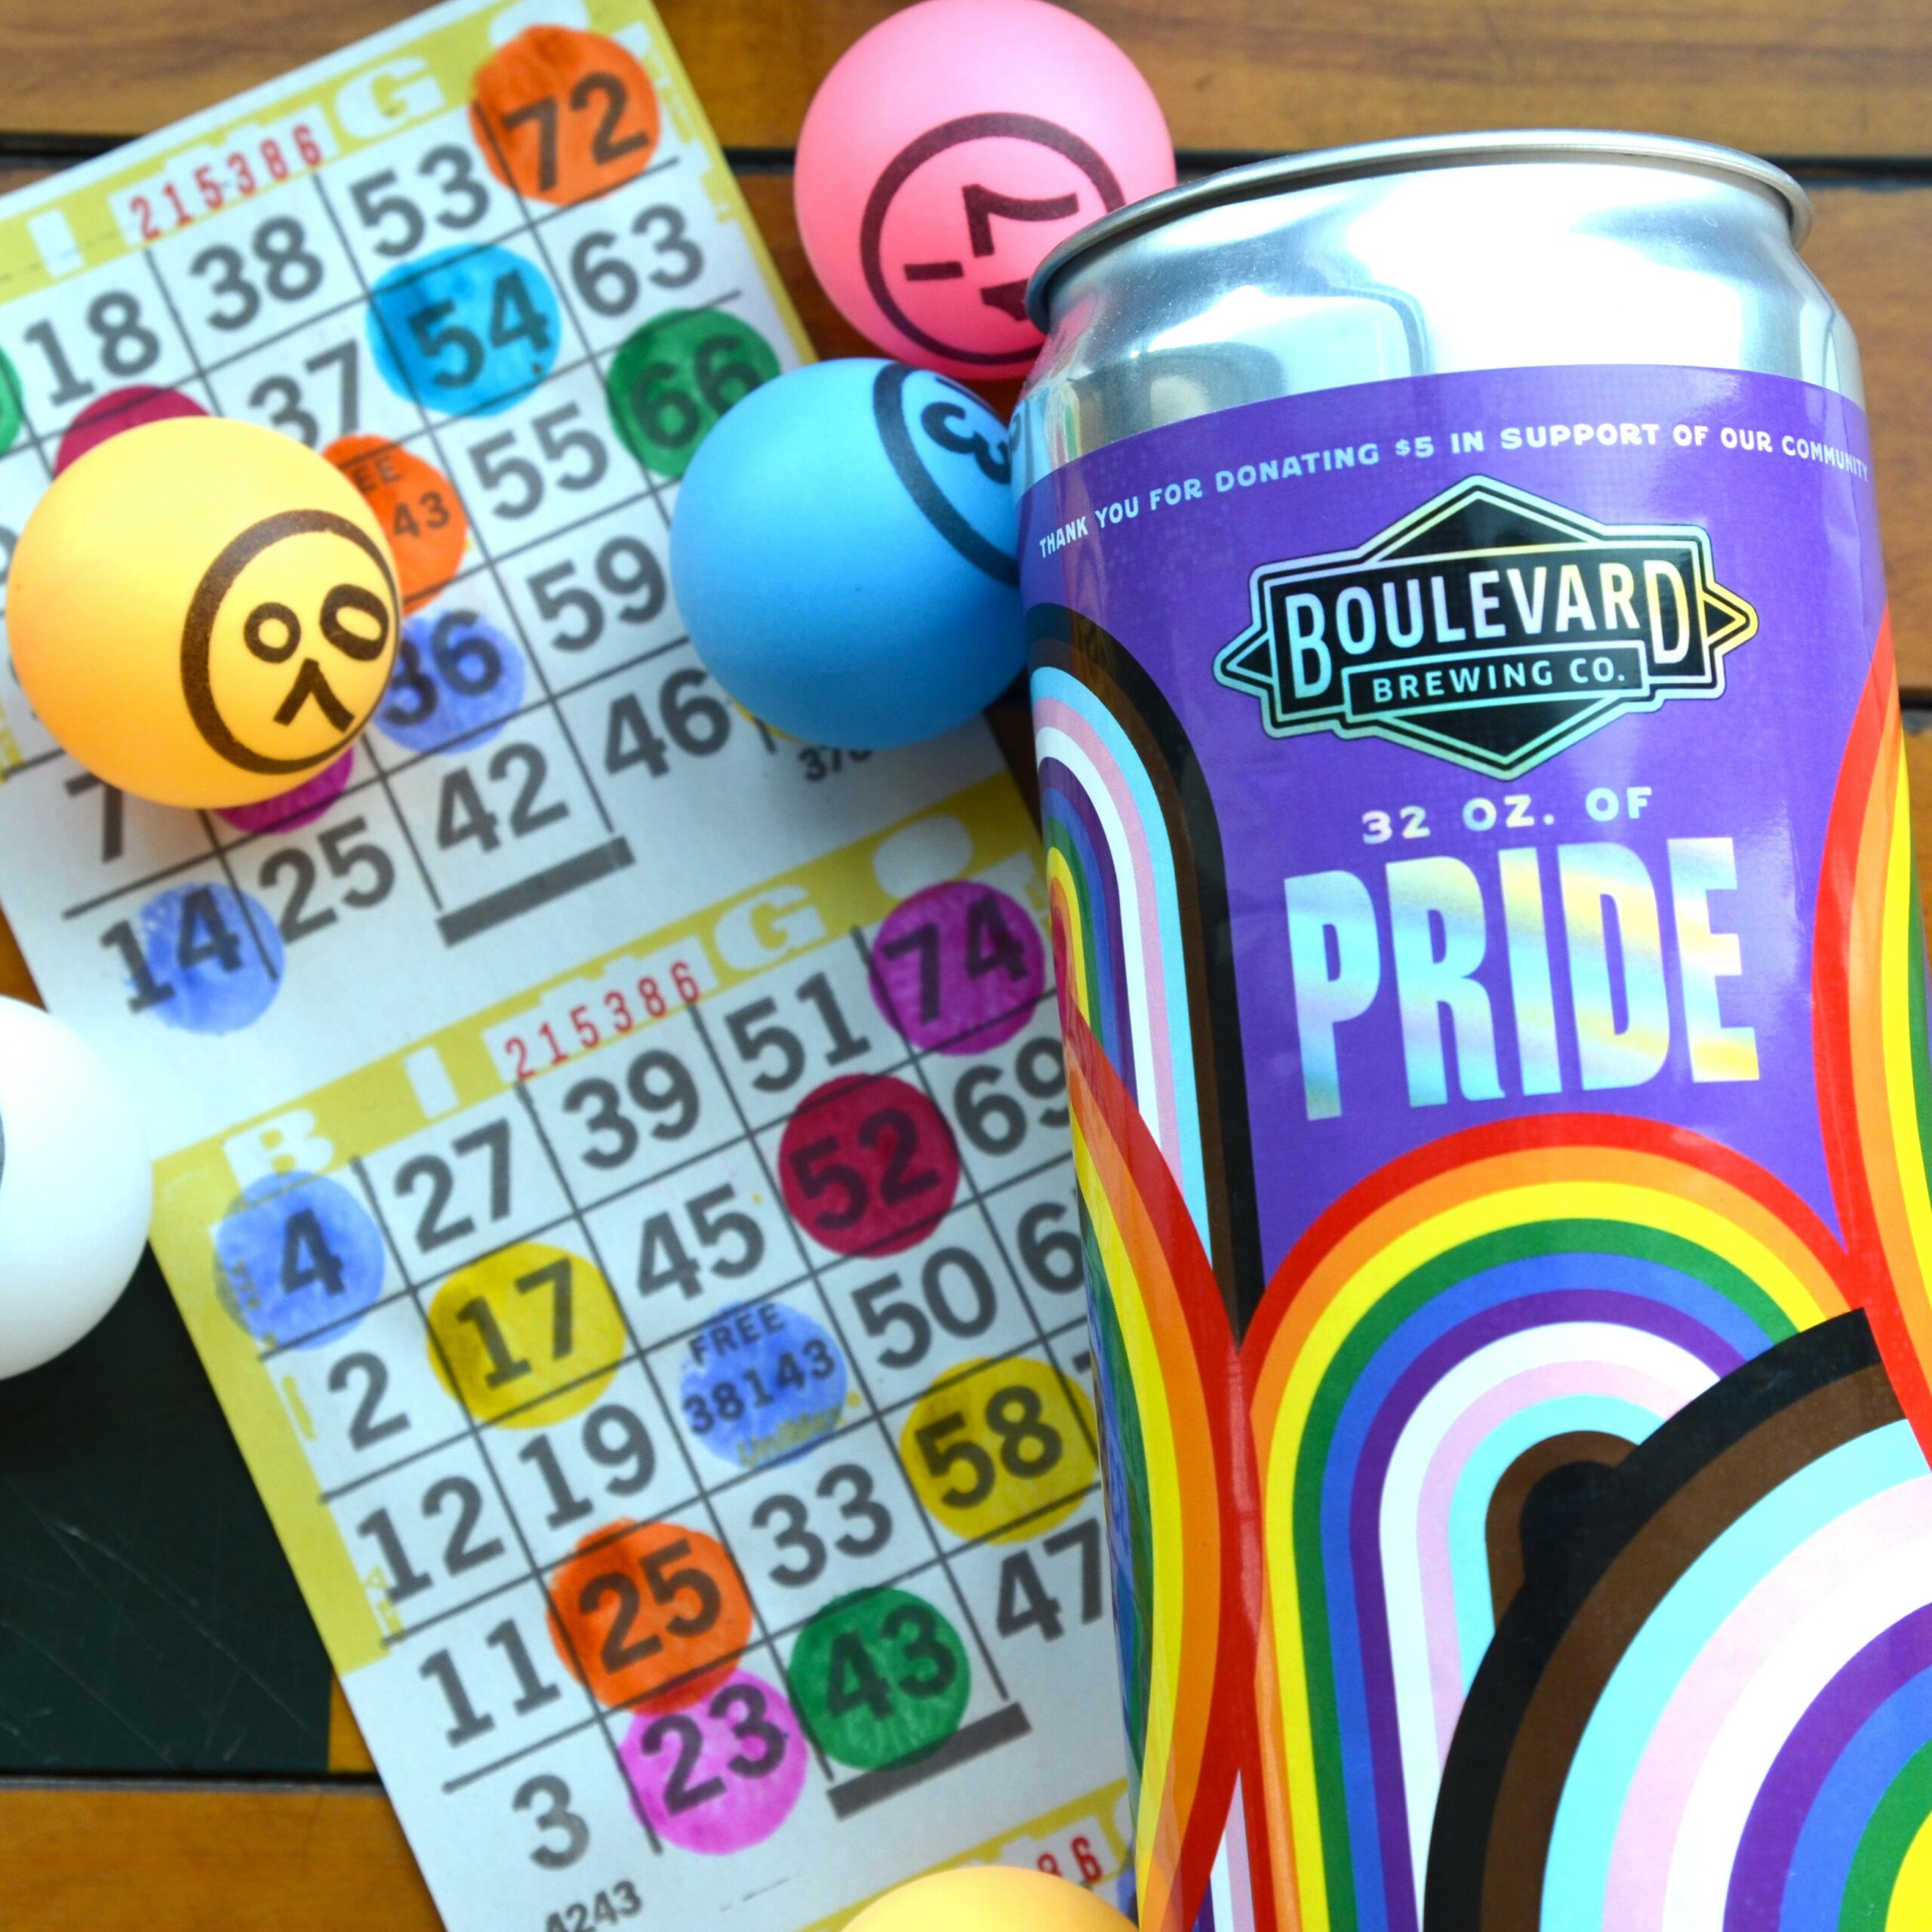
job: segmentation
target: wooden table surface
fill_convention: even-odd
[[[1432,131],[1527,125],[1629,127],[1716,140],[1770,155],[1801,174],[1818,203],[1808,259],[1847,312],[1863,345],[1900,666],[1908,704],[1932,701],[1932,3],[1916,0],[1393,0],[1318,8],[1279,0],[1083,0],[1079,7],[1137,60],[1164,103],[1185,168],[1207,168],[1259,154]],[[409,1932],[438,1923],[386,1800],[371,1780],[296,1786],[0,1781],[0,1924],[12,1932],[329,1932],[365,1924]],[[408,15],[394,0],[80,0],[64,7],[0,0],[0,188],[183,116]],[[810,282],[790,210],[789,153],[810,94],[841,50],[891,7],[880,0],[660,0],[660,6],[822,352],[863,350]],[[1932,734],[1911,740],[1921,854],[1932,854]],[[12,938],[0,923],[0,992],[32,992]]]

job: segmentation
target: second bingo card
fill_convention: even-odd
[[[664,561],[680,476],[717,415],[805,353],[804,340],[659,22],[638,0],[496,7],[457,3],[0,205],[0,580],[21,522],[60,469],[133,423],[197,412],[253,417],[327,453],[390,528],[408,605],[396,677],[369,733],[293,797],[230,814],[165,811],[107,789],[63,756],[0,681],[0,899],[47,997],[128,1079],[160,1164],[155,1246],[447,1921],[457,1932],[577,1932],[605,1922],[792,1932],[834,1925],[892,1882],[961,1858],[1035,1863],[1118,1895],[1125,1796],[1077,1214],[1035,835],[982,726],[904,754],[844,754],[764,732],[711,685],[681,630]],[[940,490],[955,450],[919,450]]]

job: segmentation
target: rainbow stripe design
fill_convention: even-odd
[[[1278,1906],[1281,1923],[1382,1928],[1417,1927],[1441,1765],[1497,1615],[1484,1523],[1509,1468],[1542,1445],[1585,1431],[1632,1445],[1744,1361],[1847,1306],[1831,1238],[1797,1198],[1747,1162],[1686,1132],[1604,1115],[1519,1120],[1444,1140],[1384,1170],[1322,1217],[1278,1273],[1244,1346],[1263,1503],[1272,1674],[1260,1685],[1264,1752],[1287,1803],[1298,1885]]]
[[[1127,1522],[1115,1521],[1116,1589],[1134,1792],[1137,1894],[1143,1927],[1180,1932],[1192,1924],[1213,1866],[1249,1725],[1227,1728],[1226,1713],[1244,1714],[1255,1591],[1243,1578],[1243,1479],[1236,1461],[1241,1389],[1235,1352],[1204,1248],[1163,1158],[1075,1006],[1065,1009],[1076,1167],[1088,1223],[1089,1281],[1107,1284],[1094,1303],[1096,1356],[1115,1465],[1109,1469],[1109,1499],[1134,1498]]]
[[[1110,1537],[1137,1831],[1137,1889],[1143,1926],[1188,1932],[1230,1856],[1224,1839],[1243,1764],[1251,1758],[1253,1654],[1260,1592],[1252,1473],[1234,1327],[1237,1239],[1225,1207],[1214,1112],[1212,1053],[1199,1041],[1200,945],[1181,928],[1186,895],[1176,873],[1186,843],[1167,777],[1094,691],[1066,668],[1036,671],[1034,694],[1047,862],[1100,1384],[1106,1424]],[[1266,1829],[1254,1849],[1266,1872]]]
[[[1775,1611],[1781,1586],[1811,1580],[1820,1594],[1800,1634],[1805,1647],[1795,1656],[1790,1637],[1774,1626],[1761,1634],[1774,1666],[1795,1666],[1809,1700],[1773,1752],[1759,1730],[1740,1724],[1740,1737],[1757,1744],[1748,1792],[1757,1791],[1739,1838],[1722,1918],[1724,1932],[1774,1926],[1786,1932],[1810,1924],[1851,1927],[1921,1927],[1932,1922],[1932,1483],[1902,1444],[1893,1445],[1897,1481],[1865,1500],[1755,1591],[1751,1609]],[[1751,1637],[1742,1607],[1712,1647],[1718,1675],[1740,1637]],[[1789,1709],[1795,1687],[1760,1670],[1753,1687],[1761,1702]],[[1832,1569],[1841,1544],[1847,1567]]]
[[[1572,1550],[1531,1576],[1484,1663],[1446,1773],[1427,1901],[1431,1928],[1552,1932],[1739,1932],[1878,1926],[1913,1909],[1915,1849],[1932,1806],[1932,1472],[1889,1387],[1863,1316],[1854,1314],[1795,1337],[1690,1404],[1606,1480],[1592,1521],[1571,1527]]]
[[[1199,1227],[1208,1223],[1198,1098],[1194,1079],[1172,844],[1155,798],[1152,780],[1120,725],[1064,672],[1045,669],[1035,681],[1034,716],[1048,878],[1078,942],[1067,949],[1075,1004],[1107,1048]]]
[[[1450,1136],[1389,1165],[1327,1212],[1267,1277],[1244,1195],[1247,1118],[1232,971],[1216,949],[1219,855],[1212,809],[1157,691],[1097,626],[1038,612],[1034,696],[1049,878],[1109,1454],[1109,1495],[1144,1922],[1166,1931],[1435,1932],[1440,1928],[1879,1925],[1931,1907],[1932,1492],[1919,1446],[1932,1435],[1932,1135],[1925,973],[1888,632],[1882,633],[1842,768],[1820,884],[1814,977],[1817,1068],[1840,1235],[1767,1171],[1690,1132],[1610,1113],[1541,1115]],[[1661,1478],[1694,1487],[1715,1417],[1749,1414],[1759,1472],[1780,1466],[1763,1365],[1815,1345],[1826,1365],[1857,1349],[1866,1421],[1764,1490],[1638,1617],[1564,1737],[1522,1759],[1549,1796],[1533,1887],[1490,1897],[1516,1852],[1484,1865],[1487,1832],[1543,1654],[1582,1613],[1537,1568],[1586,1560],[1591,1536],[1635,1537],[1629,1500]],[[1552,1544],[1537,1527],[1558,1495],[1575,1506]],[[1789,1631],[1812,1632],[1801,1667]]]
[[[1914,854],[1889,618],[1882,626],[1841,771],[1821,873],[1814,972],[1814,1050],[1826,1146],[1836,1203],[1860,1277],[1873,1284],[1867,1310],[1906,1411],[1924,1441],[1932,1443],[1932,1077],[1927,1039],[1925,943]]]
[[[1225,927],[1225,895],[1215,816],[1186,752],[1186,737],[1158,690],[1114,641],[1084,620],[1051,608],[1034,611],[1032,696],[1047,877],[1066,1000],[1083,1016],[1174,1181],[1208,1255],[1237,1340],[1266,1283],[1250,1189],[1245,1080]]]

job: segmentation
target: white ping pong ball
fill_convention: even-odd
[[[37,1367],[78,1341],[105,1315],[125,1288],[143,1252],[152,1210],[152,1172],[130,1097],[103,1060],[76,1033],[36,1007],[0,997],[0,1378]]]

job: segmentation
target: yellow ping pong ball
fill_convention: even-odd
[[[260,426],[210,417],[183,417],[141,425],[95,447],[55,479],[21,531],[9,574],[7,619],[14,663],[29,703],[61,746],[108,785],[162,804],[206,808],[251,804],[294,789],[340,755],[364,728],[381,699],[394,660],[401,616],[395,568],[382,528],[352,483],[322,457]]]
[[[1100,1898],[1068,1880],[1024,1868],[989,1866],[957,1868],[915,1879],[878,1900],[850,1922],[845,1932],[1133,1932],[1130,1921]]]

